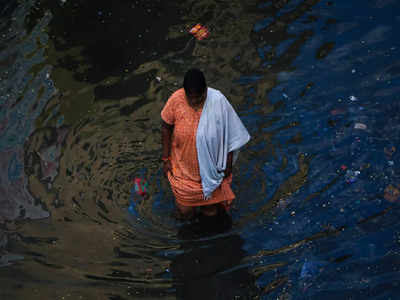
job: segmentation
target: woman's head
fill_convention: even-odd
[[[199,69],[193,68],[187,71],[184,78],[183,85],[187,99],[191,105],[199,104],[205,100],[206,91],[207,87],[205,78],[203,73]]]

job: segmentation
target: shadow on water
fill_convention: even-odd
[[[303,0],[237,1],[96,1],[27,1],[0,1],[0,257],[0,299],[11,299],[254,299],[380,299],[393,297],[399,290],[399,223],[398,202],[400,197],[398,87],[400,75],[398,57],[399,41],[394,32],[400,20],[393,12],[400,10],[397,0],[345,1]],[[160,111],[171,93],[180,86],[184,72],[191,66],[202,67],[210,86],[223,90],[253,136],[234,167],[233,189],[236,195],[231,215],[181,224],[170,215],[174,208],[172,194],[160,168]],[[150,197],[132,204],[132,190],[134,177],[147,178]],[[212,32],[207,40],[197,41],[186,31],[200,21]]]
[[[176,281],[176,294],[178,299],[233,299],[237,298],[248,299],[254,298],[258,295],[259,291],[255,284],[256,276],[254,276],[246,266],[241,265],[242,258],[246,257],[246,253],[243,249],[244,240],[237,234],[230,232],[232,225],[232,221],[230,216],[224,213],[216,217],[200,217],[200,219],[194,222],[180,226],[177,235],[181,240],[181,244],[177,255],[172,259],[170,269]]]

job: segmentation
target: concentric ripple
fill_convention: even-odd
[[[398,87],[400,72],[398,57],[399,40],[395,32],[400,18],[392,13],[400,8],[396,0],[352,1],[291,0],[249,1],[147,1],[45,1],[9,1],[0,5],[0,184],[0,299],[11,299],[316,299],[394,299],[399,285],[399,222],[398,203],[400,196]],[[229,98],[253,138],[241,152],[233,173],[233,189],[237,197],[230,215],[215,220],[200,218],[192,222],[177,221],[174,216],[174,198],[161,167],[160,111],[171,93],[180,87],[185,71],[192,66],[204,70],[209,85],[221,90]],[[148,180],[149,197],[132,201],[133,180],[137,177]],[[187,32],[196,23],[204,24],[211,32],[207,39],[198,41]]]

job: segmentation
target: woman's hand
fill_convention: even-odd
[[[164,164],[163,167],[164,175],[167,179],[168,177],[168,172],[172,172],[172,168],[171,161],[169,160],[167,160],[162,163]]]
[[[232,168],[230,168],[228,167],[225,171],[225,173],[224,178],[225,178],[229,177],[232,173]]]
[[[233,157],[233,152],[229,152],[228,156],[227,157],[227,161],[226,168],[225,172],[224,177],[225,178],[229,177],[232,173]]]
[[[162,121],[162,146],[163,150],[162,154],[163,160],[163,169],[165,177],[168,178],[168,171],[172,171],[172,166],[169,158],[167,159],[163,159],[169,157],[170,157],[171,145],[172,134],[174,129],[174,126],[166,123],[167,122]]]

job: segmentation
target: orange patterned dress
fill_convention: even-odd
[[[168,178],[177,203],[184,206],[199,206],[220,203],[224,204],[228,209],[235,196],[231,188],[232,175],[224,179],[220,186],[213,192],[209,200],[204,200],[203,196],[196,145],[196,134],[198,125],[202,111],[202,108],[197,111],[190,106],[186,101],[184,89],[182,88],[172,94],[165,105],[161,113],[162,119],[167,123],[174,126],[171,144],[171,158],[172,172],[168,172]]]

